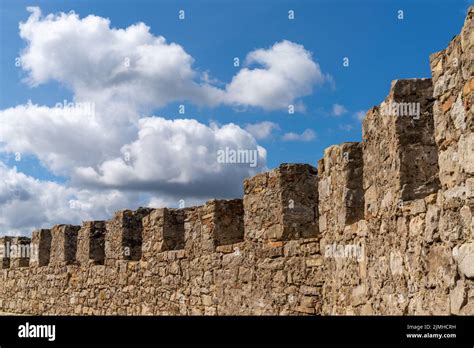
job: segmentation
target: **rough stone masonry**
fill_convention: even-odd
[[[370,314],[389,315],[474,314],[474,127],[472,106],[474,102],[474,7],[471,6],[461,32],[445,49],[430,56],[432,79],[411,79],[394,81],[386,99],[368,112],[363,123],[363,142],[330,146],[316,168],[306,164],[283,164],[278,168],[245,180],[243,199],[211,201],[202,206],[179,209],[145,209],[119,211],[110,221],[87,221],[81,226],[61,225],[34,231],[32,238],[0,237],[0,249],[15,251],[2,254],[0,266],[0,311],[33,314],[75,314],[236,315],[265,314],[291,315]],[[30,245],[31,255],[23,255],[24,245]]]

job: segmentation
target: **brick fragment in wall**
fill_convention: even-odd
[[[56,265],[71,264],[76,261],[77,241],[78,232],[81,226],[67,225],[55,225],[51,230],[51,246],[50,265]]]
[[[274,240],[288,240],[300,238],[309,238],[318,234],[318,194],[317,190],[318,180],[316,168],[306,164],[282,164],[280,167],[269,172],[260,174],[244,181],[244,221],[246,238],[259,241]]]
[[[52,237],[50,229],[37,229],[32,234],[31,245],[30,266],[47,266],[50,261],[51,249],[51,245]]]
[[[129,210],[124,210],[117,212],[113,218],[106,222],[105,247],[105,251],[106,263],[112,264],[116,260],[138,260],[141,258],[142,248],[142,244],[143,226],[142,219],[146,216],[151,213],[153,209],[149,208],[140,208],[135,211]]]
[[[78,230],[76,260],[82,265],[87,265],[88,263],[97,264],[103,264],[105,257],[105,231],[106,233],[105,221],[85,221],[79,231]]]

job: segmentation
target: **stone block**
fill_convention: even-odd
[[[357,221],[363,218],[364,214],[364,193],[362,185],[363,172],[362,151],[362,147],[360,143],[343,143],[345,144],[331,146],[325,150],[324,157],[318,164],[318,175],[319,181],[318,185],[320,222],[319,229],[321,233],[328,230],[335,232],[342,232],[344,227]]]
[[[213,200],[209,201],[203,206],[187,209],[186,214],[184,227],[185,249],[189,251],[191,256],[203,252],[214,252],[218,246],[236,243],[243,241],[244,235],[243,212],[243,203],[241,199],[236,199],[232,200]]]
[[[76,261],[77,241],[78,232],[81,226],[65,225],[55,225],[51,230],[51,250],[50,265],[56,265],[71,264]]]
[[[467,16],[460,35],[454,37],[446,49],[431,55],[430,62],[433,78],[435,103],[433,109],[435,139],[440,152],[440,158],[439,165],[441,186],[445,190],[458,186],[464,186],[466,181],[474,176],[473,172],[474,140],[472,133],[474,129],[474,113],[472,109],[474,98],[474,80],[473,76],[474,70],[474,23],[472,7]]]
[[[379,215],[395,213],[400,208],[403,201],[423,198],[437,191],[439,187],[438,170],[438,154],[434,137],[433,114],[432,110],[433,102],[433,89],[431,79],[393,80],[388,97],[378,106],[370,109],[363,123],[363,161],[364,165],[363,182],[365,193],[365,214],[366,218]]]
[[[144,260],[149,259],[158,253],[169,250],[184,249],[184,231],[185,209],[175,209],[161,208],[159,209],[155,209],[148,215],[143,218],[143,234],[142,257]]]
[[[35,266],[46,266],[50,263],[51,245],[52,237],[50,229],[40,229],[36,230],[32,233],[31,248],[31,254],[30,265]]]
[[[106,262],[113,262],[115,260],[140,260],[142,251],[143,225],[142,219],[154,210],[150,208],[139,208],[137,211],[125,210],[117,212],[113,218],[106,222],[105,249]]]
[[[269,172],[260,174],[244,181],[244,214],[245,238],[251,240],[270,240],[274,241],[313,237],[318,234],[318,193],[317,189],[318,183],[316,167],[305,164],[284,164]]]
[[[29,267],[31,249],[30,247],[31,239],[27,237],[12,237],[11,240],[10,266],[12,268],[25,267]]]
[[[453,257],[458,267],[459,273],[467,278],[474,279],[474,243],[465,243],[460,246],[453,249]]]
[[[11,238],[13,237],[5,236],[4,237],[0,237],[0,269],[6,269],[10,267],[10,254]]]

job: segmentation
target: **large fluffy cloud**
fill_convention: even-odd
[[[94,115],[79,115],[66,109],[26,104],[6,109],[0,111],[0,151],[27,153],[36,155],[47,168],[56,173],[67,175],[76,166],[87,166],[102,162],[112,155],[117,154],[124,141],[132,139],[136,136],[136,129],[132,122],[114,123],[114,117],[110,117]]]
[[[68,178],[65,184],[36,180],[0,163],[0,228],[9,231],[25,231],[59,222],[79,223],[81,219],[106,218],[116,209],[141,205],[175,205],[179,198],[193,204],[212,197],[233,197],[241,195],[241,180],[265,168],[266,152],[255,140],[267,137],[276,126],[268,121],[264,130],[248,127],[247,131],[234,124],[220,126],[203,124],[191,119],[171,120],[148,116],[152,110],[176,101],[208,106],[227,105],[239,107],[258,107],[270,110],[302,105],[301,98],[310,93],[314,85],[323,82],[326,78],[308,51],[303,46],[287,41],[280,42],[267,49],[257,49],[247,55],[245,67],[222,89],[211,78],[194,67],[194,60],[179,44],[167,42],[165,38],[153,35],[145,24],[139,23],[123,29],[113,28],[108,19],[92,15],[82,18],[72,12],[43,16],[39,8],[33,7],[29,18],[20,25],[20,36],[27,44],[20,54],[21,66],[26,73],[25,80],[32,88],[55,80],[71,91],[74,105],[88,103],[93,106],[93,112],[69,108],[32,104],[14,106],[0,111],[0,152],[9,153],[18,152],[35,155],[48,170]],[[220,151],[241,151],[256,154],[256,163],[233,163],[232,156],[223,162],[217,157]]]
[[[180,45],[169,43],[161,36],[153,36],[145,24],[139,23],[124,29],[111,29],[109,20],[98,16],[90,15],[82,19],[75,13],[41,16],[40,10],[35,7],[29,9],[32,13],[26,22],[20,24],[20,35],[28,44],[21,56],[21,66],[29,73],[28,80],[33,86],[52,80],[63,82],[75,92],[75,97],[80,101],[92,101],[100,105],[110,101],[133,105],[137,107],[152,106],[160,106],[175,100],[190,100],[199,104],[217,104],[221,98],[222,91],[203,82],[199,83],[199,75],[192,67],[193,59]]]
[[[90,167],[81,167],[77,169],[73,178],[77,182],[108,187],[133,189],[162,192],[166,194],[183,195],[202,197],[230,195],[241,195],[240,181],[247,176],[253,175],[265,168],[266,151],[259,146],[251,134],[234,124],[230,124],[220,127],[216,125],[207,126],[189,119],[168,120],[156,117],[140,119],[139,126],[138,139],[132,143],[124,145],[121,150],[121,156],[104,162],[95,170]],[[234,161],[229,157],[222,162],[219,158],[219,152],[242,152],[250,154],[249,161]],[[251,157],[255,159],[254,163],[250,162]],[[240,185],[229,184],[238,182]]]
[[[300,98],[311,93],[313,85],[324,82],[326,78],[310,53],[302,46],[286,40],[275,44],[268,49],[257,49],[249,53],[246,58],[247,67],[243,68],[223,90],[208,83],[209,77],[196,71],[193,67],[194,60],[180,45],[167,42],[163,36],[154,36],[145,24],[139,23],[124,29],[111,28],[109,19],[91,15],[81,19],[76,13],[42,16],[38,7],[28,8],[32,13],[26,22],[20,24],[20,35],[28,44],[21,56],[22,67],[29,73],[28,80],[34,86],[50,80],[62,81],[73,89],[78,100],[93,101],[100,104],[110,101],[132,104],[137,107],[160,106],[173,101],[189,101],[199,105],[211,105],[224,104],[260,107],[268,110],[287,108],[290,104],[301,105]],[[250,68],[255,64],[261,67]]]
[[[16,168],[8,168],[0,162],[0,204],[1,208],[0,219],[0,233],[5,234],[17,234],[31,232],[34,228],[48,227],[57,223],[69,223],[78,224],[83,220],[102,219],[109,218],[116,210],[136,207],[139,203],[139,195],[135,193],[126,193],[115,190],[107,190],[97,191],[64,186],[54,182],[40,181],[17,171]]]

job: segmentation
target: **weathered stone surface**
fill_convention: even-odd
[[[353,223],[363,218],[364,210],[364,193],[362,185],[362,175],[363,171],[362,154],[362,146],[358,143],[343,143],[345,144],[332,146],[325,150],[325,155],[323,159],[319,161],[318,168],[318,173],[319,181],[318,185],[319,197],[319,213],[321,225],[318,230],[322,233],[327,230],[343,230],[345,226]]]
[[[392,214],[402,207],[403,201],[426,197],[437,190],[439,185],[438,176],[438,153],[433,135],[432,94],[432,84],[430,79],[393,80],[389,95],[381,105],[373,108],[368,112],[363,124],[363,161],[364,165],[363,184],[365,192],[365,214],[367,218],[388,214]]]
[[[459,314],[459,313],[461,309],[467,302],[467,294],[465,290],[464,282],[462,280],[458,280],[457,283],[456,287],[450,292],[450,302],[451,314]]]
[[[84,265],[89,263],[96,264],[103,264],[105,259],[105,234],[106,230],[105,221],[88,221],[83,223],[82,228],[78,231],[77,244],[77,253],[76,259],[79,263]]]
[[[282,164],[280,167],[269,172],[260,174],[244,181],[244,204],[245,210],[244,221],[246,238],[263,241],[268,240],[287,240],[312,237],[318,235],[318,206],[317,185],[318,185],[316,168],[305,164]]]
[[[436,201],[428,208],[426,232],[432,235],[432,240],[445,245],[446,252],[451,250],[451,255],[442,254],[445,262],[454,262],[455,269],[441,267],[436,278],[432,277],[431,286],[437,286],[429,292],[436,297],[436,303],[444,298],[444,290],[449,289],[450,314],[472,314],[474,310],[473,302],[468,294],[473,291],[474,263],[473,225],[472,212],[474,207],[473,192],[473,168],[474,158],[473,135],[474,126],[472,104],[474,97],[472,85],[473,80],[474,34],[474,8],[470,7],[468,14],[460,35],[455,37],[445,50],[433,54],[430,58],[434,88],[433,96],[435,99],[433,107],[434,133],[439,155],[439,169],[440,187]],[[433,304],[425,307],[434,308]]]
[[[57,265],[70,264],[76,262],[77,240],[77,235],[80,228],[79,226],[67,225],[55,225],[51,230],[51,245],[50,264],[54,266]]]
[[[466,19],[460,35],[455,37],[445,50],[433,54],[430,58],[430,62],[433,78],[435,103],[433,108],[435,129],[435,137],[440,153],[440,178],[443,188],[450,188],[464,183],[468,177],[472,176],[474,150],[472,146],[472,132],[474,128],[474,114],[472,108],[472,101],[474,97],[473,80],[474,63],[473,28],[473,12],[471,7]]]
[[[474,278],[474,243],[467,243],[453,249],[453,257],[457,264],[459,269],[459,272],[463,275],[468,278]]]
[[[112,263],[116,260],[139,260],[141,257],[142,240],[143,228],[142,219],[153,210],[149,208],[140,208],[136,211],[124,210],[116,213],[113,219],[106,222],[105,247],[105,252],[106,262]]]
[[[51,230],[47,229],[39,229],[32,233],[31,245],[32,245],[30,265],[35,266],[47,266],[50,261],[51,245],[51,241],[52,237],[51,234]]]
[[[153,210],[151,213],[143,218],[143,235],[142,258],[147,259],[152,257],[157,253],[168,250],[184,249],[184,230],[185,210],[161,208]]]
[[[184,247],[187,253],[191,256],[198,255],[204,253],[210,253],[214,252],[218,246],[236,243],[243,241],[244,237],[243,217],[244,213],[243,207],[243,203],[241,199],[233,200],[213,200],[208,202],[203,206],[187,209],[185,214],[184,231]]]

